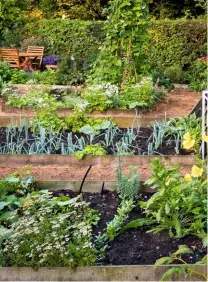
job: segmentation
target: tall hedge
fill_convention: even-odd
[[[206,45],[207,25],[206,20],[181,20],[171,20],[155,21],[153,22],[149,31],[151,33],[152,41],[149,58],[150,60],[150,65],[163,67],[163,68],[174,65],[180,65],[184,70],[190,66],[196,58],[202,55],[206,50],[205,43]],[[52,19],[48,20],[42,20],[27,24],[22,32],[23,38],[37,37],[42,39],[47,46],[47,50],[48,54],[59,54],[63,49],[70,50],[72,54],[74,53],[78,53],[84,56],[88,53],[99,48],[105,38],[104,22],[100,21],[87,21],[73,20]]]
[[[174,65],[181,66],[185,70],[191,65],[192,65],[195,59],[201,56],[205,53],[206,55],[206,48],[207,24],[205,20],[164,20],[162,21],[157,21],[153,22],[150,31],[152,39],[152,47],[151,51],[150,60],[153,64],[163,67],[168,67]]]
[[[103,21],[92,21],[70,20],[54,19],[46,20],[47,19],[29,23],[25,27],[23,31],[23,36],[22,40],[26,40],[32,37],[37,37],[40,41],[42,40],[46,47],[46,52],[49,54],[55,54],[57,55],[64,50],[82,54],[83,56],[91,49],[98,49],[100,45],[103,41],[105,37],[104,26]]]

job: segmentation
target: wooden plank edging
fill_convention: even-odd
[[[162,161],[167,162],[170,164],[189,165],[194,165],[195,155],[177,155],[171,156],[173,155],[159,156],[120,156],[122,157],[112,155],[102,156],[85,156],[80,162],[75,156],[59,155],[35,155],[1,154],[0,157],[0,165],[9,166],[23,166],[28,164],[33,165],[60,165],[66,166],[66,165],[79,167],[92,166],[102,167],[105,166],[112,167],[116,167],[119,165],[119,161],[122,160],[122,166],[138,165],[136,166],[143,165],[149,165],[154,158],[158,158]]]
[[[159,281],[164,272],[168,269],[174,265],[165,266],[161,266],[155,269],[152,265],[142,266],[144,265],[139,266],[101,266],[83,267],[79,267],[74,271],[73,271],[66,267],[52,268],[40,268],[36,270],[32,268],[28,267],[16,268],[18,267],[8,267],[0,268],[0,281]],[[194,276],[190,276],[184,277],[184,274],[179,276],[175,276],[173,281],[201,281],[201,277]],[[198,272],[206,274],[206,265],[200,265],[195,268]]]
[[[75,192],[79,192],[82,182],[81,180],[40,180],[36,181],[35,180],[36,187],[39,189],[46,189],[55,192],[55,191],[66,190],[70,190]],[[105,179],[101,180],[86,180],[83,185],[81,193],[82,192],[101,193],[102,189],[113,192],[117,190],[117,184],[116,180],[113,180],[109,181]],[[140,181],[139,186],[139,188],[140,192],[145,193],[153,193],[157,190],[152,189],[144,184],[144,181]]]

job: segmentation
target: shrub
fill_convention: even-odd
[[[1,61],[0,62],[0,78],[2,82],[6,82],[10,81],[11,77],[11,68],[10,70],[9,65]]]
[[[194,91],[202,91],[206,89],[207,89],[208,84],[207,67],[208,57],[204,58],[199,58],[195,63],[191,72],[190,77],[190,88]]]

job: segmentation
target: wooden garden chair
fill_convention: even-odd
[[[19,51],[17,49],[13,49],[1,48],[0,51],[0,56],[3,62],[8,63],[11,68],[15,68],[20,69],[21,67],[20,68]]]
[[[28,46],[27,51],[27,53],[32,53],[38,55],[34,58],[31,57],[31,59],[35,59],[32,62],[32,67],[35,69],[40,69],[41,66],[44,53],[44,47],[40,46]]]

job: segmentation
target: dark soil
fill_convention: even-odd
[[[202,258],[206,253],[206,249],[202,247],[202,243],[200,239],[193,236],[189,236],[179,239],[169,237],[168,231],[163,231],[157,234],[147,233],[149,227],[141,227],[143,228],[130,229],[119,235],[115,240],[111,242],[107,250],[105,260],[101,263],[104,265],[150,265],[155,263],[157,259],[169,255],[177,250],[179,245],[185,244],[193,250],[193,254],[184,255],[184,259],[189,263],[194,263]],[[90,202],[90,207],[98,211],[101,218],[94,232],[96,236],[100,231],[102,235],[104,229],[106,228],[106,224],[112,220],[115,215],[120,202],[116,192],[104,191],[101,193],[83,193],[83,199],[88,202]],[[133,210],[130,215],[129,221],[139,218],[143,216],[139,207]],[[61,190],[63,191],[54,192],[54,195],[67,195],[72,197],[77,196],[77,193],[71,191]],[[143,194],[141,197],[143,201],[150,199],[150,194]]]
[[[153,140],[153,128],[139,128],[139,130],[134,128],[134,133],[136,134],[136,138],[129,147],[130,151],[135,155],[148,155],[148,146]],[[159,155],[176,155],[175,148],[175,142],[173,136],[169,136],[164,139],[163,143],[159,147],[159,148],[150,154]],[[26,138],[24,130],[21,130],[21,134],[17,129],[12,135],[14,135],[8,139],[15,143],[16,143],[19,138],[24,145],[25,149],[26,148],[33,143],[35,138],[33,133],[30,130]],[[111,144],[111,145],[105,148],[108,154],[115,154],[116,150],[116,143],[119,143],[124,135],[127,133],[127,129],[119,129],[115,135]],[[7,129],[2,127],[0,130],[0,146],[2,147],[6,145],[7,135]],[[89,136],[84,134],[77,133],[73,133],[73,143],[77,143],[77,137],[83,137],[85,140],[85,144],[88,145],[90,144]],[[64,144],[67,148],[67,137],[70,132],[67,131],[57,134],[57,139],[61,138],[60,144]],[[98,135],[93,139],[92,144],[100,143],[101,145],[105,144],[105,136],[104,132]],[[50,154],[61,154],[61,148],[56,148],[51,145],[51,149]],[[182,150],[180,150],[179,154],[187,154]],[[21,152],[24,154],[24,147]],[[48,146],[44,149],[46,150]]]

